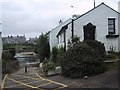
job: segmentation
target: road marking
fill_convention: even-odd
[[[36,74],[40,79],[45,80],[45,78],[41,77],[37,72]]]
[[[17,86],[21,86],[21,84],[17,85],[19,84],[11,86],[5,87],[7,88],[16,87]],[[26,83],[24,84],[29,84],[39,82],[41,81],[37,81],[33,82]],[[22,81],[22,83],[23,83],[23,82]]]
[[[42,79],[50,82],[53,83],[66,87],[67,87],[67,85],[57,82],[56,82],[52,80],[46,79],[42,77],[36,73],[38,77]]]
[[[34,86],[28,85],[26,84],[15,80],[8,77],[7,76],[8,79],[20,84],[21,84],[28,87],[37,89],[39,88]]]
[[[51,84],[51,82],[47,83],[37,86],[38,87],[46,86],[47,85]]]
[[[26,76],[21,75],[17,75],[13,74],[13,75],[18,76],[22,76],[22,77],[31,79],[40,80],[39,78],[33,78]]]
[[[8,75],[9,74],[6,74],[2,82],[1,89],[3,90],[4,88],[4,84],[6,79]]]
[[[31,80],[27,78],[23,80],[20,79],[19,81],[24,81]],[[12,82],[7,81],[9,82],[5,82],[5,84],[10,84]],[[11,81],[11,80],[10,79],[10,81]]]
[[[37,89],[42,90],[46,90],[41,88],[42,86],[46,86],[52,83],[59,85],[60,85],[62,86],[55,89],[53,90],[57,90],[61,88],[67,87],[67,85],[57,82],[52,80],[46,79],[42,77],[36,73],[37,77],[40,77],[38,78],[32,78],[27,76],[17,75],[14,74],[13,77],[14,75],[17,76],[21,76],[27,78],[28,78],[28,80],[32,79],[37,80],[38,80],[38,81],[26,83],[24,83],[20,81],[7,77],[8,75],[5,76],[3,81],[1,89],[2,88],[3,90],[5,81],[6,78],[10,80],[19,84],[21,85],[15,85],[7,87],[5,88],[9,88],[22,85],[29,87],[31,87],[28,89],[25,90],[29,90],[30,88],[34,88]],[[49,82],[38,86],[29,85],[27,84],[36,83],[41,81],[45,81],[44,80]],[[23,79],[22,81],[24,81]],[[25,81],[27,81],[26,79]]]

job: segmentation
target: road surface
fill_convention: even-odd
[[[13,89],[17,90],[15,89],[26,90],[34,90],[32,89],[37,90],[49,90],[47,89],[51,90],[49,89],[54,90],[59,90],[64,88],[68,88],[66,87],[68,86],[62,83],[56,82],[52,80],[41,77],[38,73],[28,73],[24,74],[26,73],[19,74],[21,73],[16,73],[14,74],[6,74],[3,80],[1,88],[6,90],[9,89]]]

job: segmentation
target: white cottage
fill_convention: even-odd
[[[80,16],[79,17],[74,19],[70,19],[68,23],[64,23],[64,24],[60,26],[59,24],[58,28],[59,26],[59,29],[55,29],[50,32],[50,45],[52,49],[53,45],[52,45],[54,42],[54,46],[58,46],[58,47],[62,46],[65,47],[66,50],[68,45],[68,40],[75,35],[78,35],[76,36],[80,37],[80,41],[86,40],[89,39],[93,40],[97,40],[103,43],[104,43],[106,51],[115,50],[113,51],[120,52],[120,35],[119,37],[120,31],[120,13],[116,11],[110,7],[103,3],[101,3],[101,4],[91,10]],[[55,32],[57,32],[56,33],[52,33]],[[57,35],[55,34],[57,33]]]
[[[49,34],[49,39],[50,49],[51,51],[53,47],[57,47],[58,43],[59,45],[58,38],[56,37],[59,32],[64,25],[65,27],[65,25],[70,23],[71,22],[71,18],[70,18],[64,22],[60,22],[58,26],[51,30]],[[69,34],[68,33],[68,35],[69,35]],[[61,39],[62,39],[62,38],[61,37]]]

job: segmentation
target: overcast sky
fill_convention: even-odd
[[[0,31],[2,30],[2,36],[8,36],[14,35],[12,36],[19,35],[24,35],[28,38],[27,39],[30,37],[34,37],[39,36],[42,32],[44,33],[51,30],[58,25],[59,20],[61,19],[64,21],[69,18],[70,18],[72,14],[78,14],[80,15],[88,11],[93,8],[94,4],[93,1],[95,0],[0,0],[0,23],[2,23],[2,29],[0,25]],[[118,11],[118,1],[120,0],[96,0],[96,6],[103,2],[108,5],[114,9]],[[70,7],[73,6],[73,8]],[[1,11],[2,9],[2,13]]]

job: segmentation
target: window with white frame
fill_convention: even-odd
[[[115,18],[108,18],[108,34],[115,34]]]

